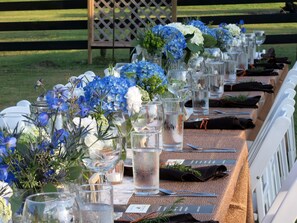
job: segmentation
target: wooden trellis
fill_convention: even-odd
[[[131,42],[135,37],[140,29],[146,27],[149,23],[158,24],[165,24],[176,21],[176,10],[177,0],[153,0],[155,1],[147,0],[88,0],[88,60],[89,64],[92,64],[92,48],[131,48]]]

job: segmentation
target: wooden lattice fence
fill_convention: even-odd
[[[106,48],[131,47],[131,43],[132,41],[140,30],[150,24],[165,24],[176,20],[176,0],[161,0],[155,1],[145,0],[147,1],[139,0],[115,0],[111,1],[107,0],[88,0],[88,7],[88,62],[92,64],[92,48]]]

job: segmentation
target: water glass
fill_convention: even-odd
[[[167,73],[168,85],[168,90],[173,94],[185,100],[189,91],[188,76],[188,71],[185,69],[169,69]]]
[[[208,75],[201,72],[195,72],[192,76],[192,83],[191,87],[192,95],[192,100],[193,114],[196,118],[197,115],[199,119],[200,115],[201,116],[209,115],[209,77]]]
[[[211,99],[216,98],[221,98],[224,92],[224,83],[225,69],[225,65],[223,61],[210,61],[205,65],[208,67],[209,79],[209,85],[210,97]]]
[[[78,204],[79,209],[80,223],[114,223],[113,212],[113,186],[108,183],[104,183],[102,184],[89,184],[81,185],[78,190],[76,199]]]
[[[182,150],[183,146],[183,130],[184,124],[183,101],[179,98],[164,98],[162,99],[164,110],[164,121],[163,126],[162,149],[166,151],[178,151]]]
[[[25,223],[38,222],[53,222],[66,223],[75,222],[75,214],[76,210],[75,203],[75,198],[74,194],[69,193],[57,192],[50,193],[43,193],[35,194],[31,195],[26,198],[24,207],[23,212],[23,220]]]
[[[133,175],[135,191],[136,194],[143,195],[155,194],[159,193],[159,158],[160,154],[159,139],[159,132],[155,131],[145,131],[137,132],[135,131],[131,133],[131,142],[133,154]]]
[[[257,59],[261,59],[261,57],[260,46],[264,43],[266,38],[265,31],[261,30],[254,30],[253,32],[255,35],[255,39],[257,47]]]
[[[236,73],[237,61],[235,60],[233,60],[230,58],[226,60],[224,60],[225,66],[225,72],[224,83],[227,84],[232,84],[236,82]]]
[[[254,33],[249,33],[245,34],[245,43],[248,47],[248,64],[254,64],[254,60],[256,55],[256,42]]]
[[[133,127],[135,131],[148,130],[154,130],[161,131],[163,122],[163,118],[164,114],[162,102],[160,101],[153,101],[142,104],[138,112],[133,113],[131,119],[131,122]]]

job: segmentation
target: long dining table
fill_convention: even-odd
[[[169,160],[179,160],[192,166],[223,165],[227,166],[228,175],[222,178],[200,182],[181,182],[160,180],[160,187],[175,190],[190,190],[202,192],[209,192],[217,194],[217,197],[183,197],[182,201],[175,210],[176,213],[191,213],[193,217],[201,221],[215,220],[215,221],[232,223],[233,222],[254,222],[252,200],[252,194],[250,188],[250,184],[247,140],[254,140],[258,133],[261,126],[273,103],[275,97],[288,71],[288,67],[286,64],[282,70],[277,70],[278,76],[264,76],[242,77],[237,78],[238,82],[253,80],[272,85],[275,93],[266,93],[262,91],[250,91],[245,92],[239,91],[226,92],[224,93],[230,95],[262,96],[257,104],[259,108],[218,108],[224,111],[243,111],[248,112],[248,115],[242,115],[242,117],[251,118],[255,124],[255,127],[251,129],[233,130],[219,129],[184,129],[184,148],[182,152],[161,152],[160,159],[165,162]],[[128,213],[127,209],[123,210],[122,219],[134,219],[146,215],[151,212],[158,212],[163,211],[176,201],[177,197],[167,196],[145,197],[140,197],[132,195],[128,200],[125,207],[143,205],[148,208],[143,211],[135,214],[132,210]],[[236,148],[236,153],[203,153],[191,150],[187,145],[187,143],[198,145],[203,148]],[[122,191],[115,189],[115,197]],[[211,114],[209,118],[220,116]],[[212,111],[217,108],[210,108],[210,115]]]

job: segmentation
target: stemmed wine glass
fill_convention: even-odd
[[[256,49],[257,53],[257,59],[261,59],[261,56],[260,47],[264,42],[266,38],[265,31],[260,30],[256,30],[252,32],[255,34],[255,35],[257,50]]]
[[[23,218],[24,222],[60,222],[67,223],[74,222],[77,210],[74,194],[61,192],[52,192],[48,193],[44,193],[34,194],[27,197],[25,201],[23,212]]]
[[[93,172],[98,173],[98,174],[93,175],[89,181],[92,183],[98,183],[98,182],[102,183],[106,181],[105,176],[107,172],[115,167],[115,165],[119,162],[123,148],[122,141],[122,137],[118,130],[115,126],[110,126],[106,128],[108,129],[100,128],[103,126],[99,126],[96,133],[92,132],[86,137],[85,142],[87,146],[86,154],[83,158],[83,162],[86,167]]]

